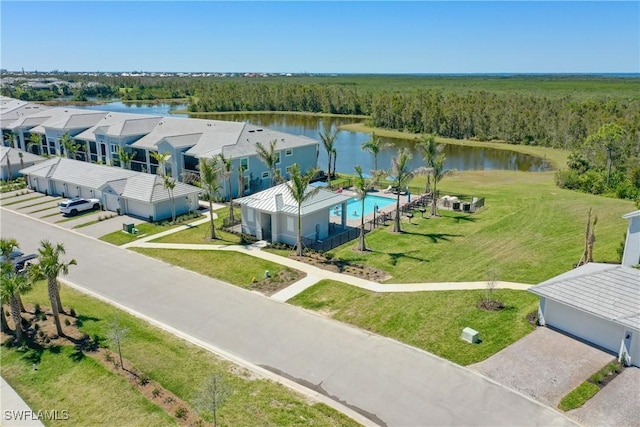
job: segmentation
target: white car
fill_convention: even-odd
[[[90,210],[96,210],[100,208],[100,200],[93,198],[88,199],[80,198],[74,198],[63,201],[59,204],[59,209],[63,214],[72,216],[77,214],[80,212]]]

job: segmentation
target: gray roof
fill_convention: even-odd
[[[540,284],[530,289],[532,293],[539,295],[605,319],[640,331],[640,270],[620,265],[589,263]]]
[[[117,193],[125,198],[150,202],[155,202],[169,199],[168,193],[164,186],[163,178],[156,175],[133,171],[120,168],[57,157],[43,161],[36,165],[25,168],[20,172],[24,175],[30,175],[36,177],[41,177],[100,190],[106,186],[110,187]],[[173,192],[175,197],[186,196],[201,192],[200,188],[182,183],[177,182]]]
[[[297,215],[298,206],[291,194],[286,183],[285,183],[254,194],[235,200],[235,202],[263,212],[282,212]],[[301,204],[301,214],[302,216],[338,205],[351,199],[353,197],[342,194],[337,194],[325,189],[320,189],[317,193]],[[279,207],[276,201],[276,195],[282,195],[282,203]],[[309,185],[306,190],[307,193],[317,188]]]
[[[24,163],[41,162],[47,159],[46,158],[25,151],[10,147],[0,146],[0,164],[5,165],[7,157],[8,156],[10,163],[14,165],[20,165],[20,153],[22,153],[22,160]]]
[[[33,114],[51,108],[42,105],[5,97],[0,97],[0,129],[12,129],[13,124],[17,122],[20,119]]]
[[[102,134],[114,137],[123,137],[139,135],[144,135],[152,130],[162,118],[157,116],[136,115],[128,113],[122,113],[110,112],[104,114],[100,121],[93,126],[75,136],[76,139],[92,141],[96,141],[95,134]]]
[[[101,118],[108,113],[89,110],[55,107],[22,117],[13,123],[11,128],[22,127],[30,128],[30,132],[45,134],[45,128],[64,129],[86,129],[98,123]]]

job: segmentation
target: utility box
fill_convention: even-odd
[[[132,223],[123,223],[123,231],[124,231],[130,234],[133,234],[134,230],[134,224]]]
[[[475,344],[479,342],[479,333],[473,329],[468,327],[465,327],[462,332],[461,338],[466,341]]]

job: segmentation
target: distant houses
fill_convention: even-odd
[[[303,171],[316,165],[319,147],[318,141],[304,136],[297,136],[245,123],[216,120],[191,119],[110,112],[62,107],[49,107],[0,96],[0,123],[4,141],[11,140],[13,147],[39,155],[68,157],[84,162],[101,164],[153,174],[162,166],[166,172],[182,182],[191,174],[198,174],[198,165],[201,158],[209,159],[220,154],[231,160],[232,165],[231,188],[222,185],[221,198],[239,197],[269,188],[272,173],[259,158],[255,151],[256,142],[266,145],[275,140],[278,159],[275,171],[286,180],[290,166],[297,162]],[[159,165],[155,154],[165,154],[165,165]],[[123,153],[128,159],[119,159]]]

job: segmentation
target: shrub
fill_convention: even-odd
[[[70,326],[71,324],[71,323],[68,318],[65,318],[64,321],[65,326]]]
[[[40,314],[41,312],[41,308],[40,304],[36,303],[34,307],[34,311],[36,315]]]
[[[182,419],[186,418],[187,412],[186,408],[185,408],[181,406],[177,410],[176,408],[175,414],[176,418]]]
[[[157,387],[155,387],[152,391],[152,397],[156,398],[160,396],[161,394],[161,390]]]
[[[70,308],[69,313],[70,316],[75,317],[76,317],[76,313],[74,309],[72,308]]]
[[[139,381],[140,385],[144,386],[150,383],[150,377],[146,374],[142,374],[139,379]]]

